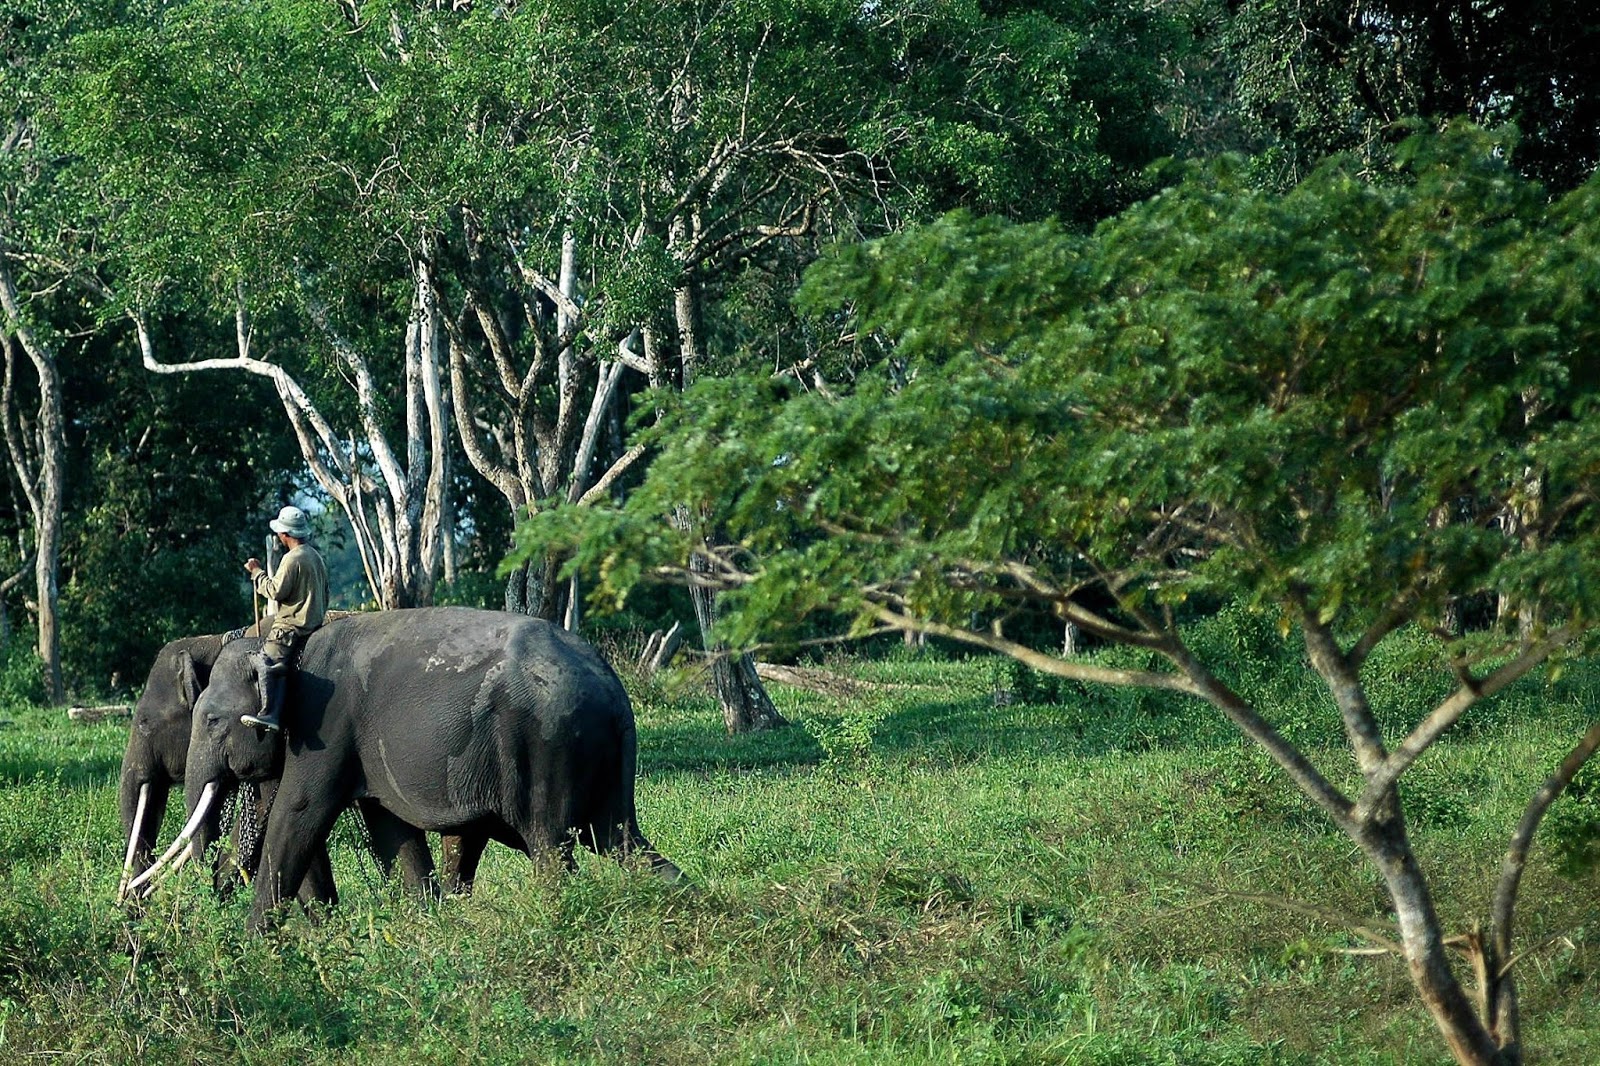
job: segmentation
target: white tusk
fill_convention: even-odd
[[[150,786],[148,782],[141,785],[134,819],[128,842],[122,874],[117,892],[117,903],[123,903],[127,893],[134,859],[140,832],[145,815]]]
[[[128,885],[129,893],[135,892],[149,881],[191,841],[208,811],[217,789],[216,782],[209,782],[205,786],[195,809],[178,837],[164,854],[150,867]]]
[[[140,899],[149,898],[159,886],[158,882],[166,881],[183,868],[193,855],[193,848],[185,848],[171,865],[163,870],[139,892]]]

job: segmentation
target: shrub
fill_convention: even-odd
[[[34,650],[32,640],[21,632],[15,632],[4,644],[0,644],[0,706],[9,708],[42,704],[46,697],[42,662]]]

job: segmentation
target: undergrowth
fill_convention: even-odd
[[[690,876],[689,890],[588,855],[567,875],[492,845],[474,896],[427,904],[381,882],[346,828],[332,839],[342,904],[259,940],[243,933],[248,898],[219,902],[193,871],[133,915],[111,904],[123,849],[114,789],[126,724],[70,725],[56,712],[16,707],[0,734],[0,1061],[408,1063],[770,1063],[1379,1064],[1447,1061],[1398,960],[1366,954],[1356,926],[1390,922],[1379,886],[1349,846],[1267,761],[1192,700],[1023,683],[1003,662],[924,655],[823,664],[859,683],[848,697],[774,689],[795,729],[727,738],[714,704],[690,678],[629,679],[640,721],[640,815],[646,831]],[[1438,748],[1406,780],[1404,798],[1448,931],[1461,932],[1480,916],[1508,834],[1523,804],[1592,708],[1597,670],[1577,663],[1558,681],[1530,680]],[[1592,847],[1599,789],[1591,772],[1555,807],[1527,878],[1519,925],[1521,991],[1530,1061],[1588,1063],[1596,1046],[1600,910]],[[1238,684],[1329,766],[1340,760],[1321,695],[1303,686],[1273,635],[1244,625],[1208,638],[1234,651]],[[1399,729],[1438,683],[1402,645],[1369,667],[1387,722]]]

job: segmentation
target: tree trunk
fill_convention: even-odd
[[[789,723],[776,709],[756,672],[754,661],[748,654],[733,657],[727,654],[728,649],[715,641],[712,631],[716,616],[715,592],[705,588],[691,586],[691,596],[700,630],[702,646],[709,655],[715,691],[729,734],[737,734],[785,726]],[[675,292],[674,306],[685,389],[692,384],[701,363],[698,293],[692,283],[686,283]]]
[[[516,568],[508,575],[504,592],[503,606],[505,611],[509,613],[527,614],[532,613],[528,610],[529,598],[529,583],[531,572],[531,564],[525,564]]]
[[[1465,1066],[1505,1066],[1508,1061],[1453,973],[1427,883],[1407,839],[1403,822],[1397,813],[1357,834],[1357,841],[1383,877],[1395,909],[1405,955],[1413,983],[1455,1058]]]
[[[12,412],[6,412],[8,444],[29,503],[35,538],[35,578],[37,602],[38,652],[43,667],[48,698],[54,706],[65,702],[58,627],[59,589],[59,559],[64,481],[63,400],[54,350],[25,321],[3,242],[0,242],[0,308],[4,313],[7,331],[13,334],[35,368],[39,392],[34,455],[30,457],[13,429]],[[6,346],[6,397],[11,400],[13,354],[9,339]]]
[[[506,611],[556,621],[564,616],[564,606],[561,594],[562,583],[558,580],[559,560],[548,555],[541,563],[527,563],[511,572],[507,580],[504,601]]]
[[[777,711],[757,674],[753,658],[747,654],[735,656],[729,654],[726,647],[711,641],[710,635],[715,619],[715,597],[709,590],[697,587],[690,590],[704,645],[709,655],[714,689],[722,711],[727,732],[732,735],[788,726],[787,720]]]
[[[1069,621],[1063,625],[1063,657],[1070,658],[1078,655],[1082,649],[1082,638],[1080,629],[1077,625]]]
[[[48,696],[53,706],[65,702],[65,691],[61,667],[58,625],[59,593],[59,559],[64,479],[63,464],[62,398],[54,361],[35,360],[40,379],[40,410],[39,433],[41,440],[39,480],[41,509],[36,518],[37,527],[35,573],[39,608],[38,619],[38,652],[44,668]]]

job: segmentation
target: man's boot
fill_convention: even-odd
[[[264,658],[260,661],[259,674],[263,710],[258,714],[245,714],[240,717],[244,724],[276,733],[282,731],[281,718],[286,695],[288,665],[287,661]]]

